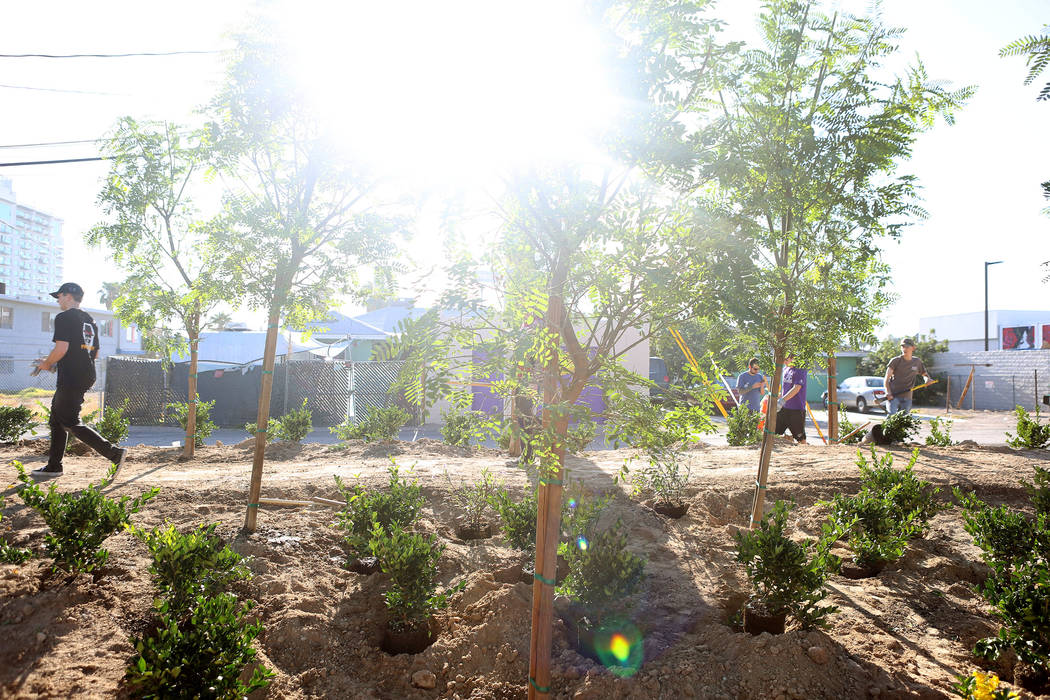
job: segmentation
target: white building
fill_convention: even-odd
[[[26,205],[18,203],[10,179],[0,176],[0,284],[0,293],[25,298],[48,300],[48,294],[62,283],[64,245],[62,235],[62,220]]]
[[[1050,311],[1016,310],[990,310],[988,312],[988,350],[1029,350],[1050,348]],[[919,332],[925,334],[933,330],[938,340],[947,340],[951,352],[972,352],[985,350],[984,338],[985,318],[983,310],[967,313],[920,318]]]

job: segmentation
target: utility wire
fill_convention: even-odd
[[[41,58],[56,59],[79,58],[113,58],[136,57],[175,56],[176,55],[196,55],[217,54],[223,52],[216,50],[192,50],[188,51],[154,52],[148,52],[113,54],[69,54],[63,55],[41,54],[0,54],[0,58]]]
[[[114,96],[133,96],[128,93],[117,93],[68,89],[46,88],[40,87],[0,84],[0,88],[30,90],[63,93],[70,93],[91,95]]]
[[[18,144],[0,145],[0,149],[24,148],[31,147],[36,147],[60,145],[78,144],[87,143],[97,143],[102,139],[89,139],[87,140],[75,140],[63,141],[45,142]]]
[[[83,162],[100,161],[113,159],[110,157],[101,156],[103,157],[95,157],[68,159],[18,162],[0,163],[0,167],[13,167],[22,166],[45,165]]]

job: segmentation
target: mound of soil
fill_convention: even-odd
[[[473,479],[486,467],[516,492],[525,487],[525,474],[497,450],[452,448],[430,440],[372,446],[270,445],[264,471],[263,497],[302,500],[317,496],[339,500],[333,477],[384,485],[390,455],[422,485],[428,503],[418,527],[439,536],[446,548],[439,566],[443,586],[465,579],[466,587],[436,619],[437,640],[420,654],[391,656],[380,650],[386,618],[383,602],[384,576],[354,573],[345,567],[348,557],[330,507],[261,508],[255,533],[241,532],[252,459],[250,445],[203,447],[192,461],[179,461],[179,449],[135,447],[110,495],[135,495],[154,485],[162,490],[133,520],[143,527],[220,522],[219,533],[243,556],[254,575],[236,591],[259,602],[253,613],[265,626],[255,646],[276,678],[258,697],[449,698],[521,698],[527,689],[532,587],[519,576],[525,557],[500,539],[459,540],[454,533],[458,513],[450,507],[448,473],[458,481]],[[657,515],[614,481],[630,450],[589,453],[568,459],[569,474],[592,491],[616,494],[601,517],[627,523],[633,549],[647,559],[645,586],[633,599],[628,622],[642,643],[642,665],[636,674],[623,678],[576,651],[563,622],[555,621],[552,694],[556,698],[944,698],[957,674],[984,667],[1011,679],[1010,659],[994,665],[979,661],[970,651],[976,641],[998,628],[974,587],[988,575],[955,510],[937,514],[926,537],[913,542],[903,558],[869,580],[833,577],[831,602],[841,607],[826,630],[803,631],[789,621],[785,635],[746,635],[728,624],[750,592],[743,570],[735,561],[734,531],[748,522],[757,456],[756,450],[707,447],[686,453],[692,472],[685,516],[675,520]],[[154,596],[145,548],[127,533],[108,539],[109,565],[96,576],[53,574],[43,552],[44,523],[9,489],[0,526],[14,545],[31,547],[39,556],[22,566],[0,565],[0,697],[109,697],[127,694],[121,678],[133,652],[129,638],[147,629]],[[816,502],[858,488],[853,447],[777,446],[771,471],[768,501],[791,498],[799,505],[792,513],[796,535],[815,536],[826,513]],[[941,486],[972,489],[991,503],[1021,507],[1028,502],[1019,480],[1047,462],[1046,454],[966,447],[923,448],[915,473]],[[79,489],[103,475],[106,464],[93,455],[68,458],[58,489]],[[0,446],[0,479],[15,481],[14,459],[34,468],[45,460],[35,445]],[[900,466],[907,462],[908,450],[891,448]]]

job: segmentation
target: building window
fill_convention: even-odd
[[[113,338],[114,333],[114,320],[102,320],[98,322],[100,336]]]
[[[136,338],[136,327],[132,325],[128,325],[125,330],[125,340],[129,342],[135,342]]]
[[[0,306],[0,329],[13,329],[13,313],[14,309],[12,307]]]
[[[51,312],[42,312],[42,324],[41,328],[42,332],[54,332],[54,324],[55,314]]]

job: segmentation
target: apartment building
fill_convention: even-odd
[[[62,284],[64,244],[62,234],[62,220],[17,201],[12,182],[9,178],[0,177],[0,286],[0,293],[16,297],[49,300],[48,294]]]

